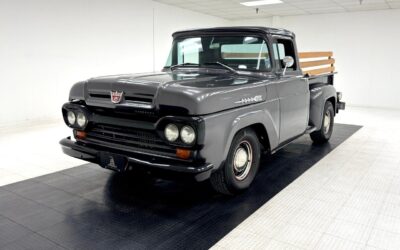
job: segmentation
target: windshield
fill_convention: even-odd
[[[269,71],[271,68],[271,63],[270,56],[266,42],[262,38],[249,36],[203,36],[199,37],[195,37],[175,39],[167,62],[165,67],[170,67],[176,65],[196,67],[196,66],[215,67],[222,64],[236,70],[261,71]]]

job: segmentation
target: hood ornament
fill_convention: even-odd
[[[115,104],[117,104],[121,102],[122,100],[122,99],[124,92],[122,91],[111,91],[111,102]]]

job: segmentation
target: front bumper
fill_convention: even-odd
[[[135,153],[129,153],[121,151],[118,151],[108,148],[101,149],[93,148],[72,140],[70,136],[61,140],[60,142],[63,152],[69,156],[88,161],[93,163],[100,164],[101,162],[101,154],[117,154],[127,159],[127,166],[124,170],[113,168],[108,169],[119,171],[121,172],[129,170],[136,166],[144,167],[149,170],[159,170],[171,173],[191,175],[198,181],[204,181],[210,177],[213,166],[213,164],[189,162],[182,162],[178,160],[169,159],[165,159],[155,156],[151,156]]]

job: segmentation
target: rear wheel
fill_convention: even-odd
[[[245,129],[238,132],[235,136],[233,140],[226,160],[224,166],[220,168],[217,172],[213,173],[210,180],[213,187],[217,192],[225,194],[234,194],[246,189],[250,186],[254,179],[259,167],[260,153],[260,144],[256,133],[251,129]]]
[[[321,129],[317,131],[311,132],[310,136],[314,143],[319,144],[326,143],[331,137],[333,131],[334,121],[334,109],[332,103],[328,100],[325,104],[323,116]]]

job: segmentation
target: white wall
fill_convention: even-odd
[[[38,120],[61,118],[61,106],[67,99],[69,90],[73,83],[95,76],[111,74],[145,72],[161,69],[166,59],[171,42],[171,33],[176,30],[189,28],[227,25],[226,20],[205,15],[156,3],[149,0],[37,0],[33,1],[21,0],[0,0],[0,123],[0,127]],[[155,36],[153,38],[153,24]]]
[[[244,20],[232,22],[236,25],[269,25],[288,29],[296,33],[299,51],[333,50],[337,62],[336,66],[339,73],[336,77],[337,88],[343,92],[345,101],[350,105],[359,106],[395,108],[400,110],[400,79],[397,75],[397,71],[400,70],[400,10],[386,10],[384,11],[375,11],[351,13],[344,13],[302,16],[280,17],[277,21],[271,18],[254,20]]]

